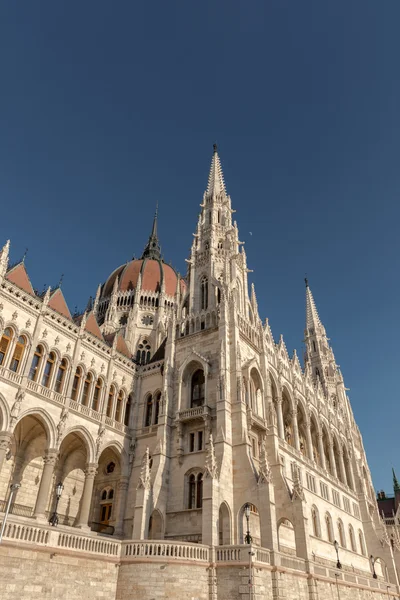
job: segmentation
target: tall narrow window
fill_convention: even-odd
[[[71,394],[71,398],[73,401],[77,401],[77,398],[79,390],[82,374],[82,369],[79,367],[77,367],[74,377]]]
[[[346,548],[346,544],[345,539],[344,530],[342,522],[339,519],[338,524],[338,528],[340,545],[344,548]]]
[[[34,381],[36,381],[38,373],[40,369],[41,362],[43,357],[43,347],[39,345],[40,346],[37,346],[32,360],[31,367],[29,373],[28,378]]]
[[[194,373],[192,377],[191,390],[191,406],[192,408],[204,405],[205,393],[205,381],[204,374],[203,370],[199,369]]]
[[[329,542],[333,543],[333,541],[332,522],[330,515],[327,513],[325,517],[327,535]]]
[[[124,425],[128,427],[129,426],[131,409],[132,404],[132,400],[131,395],[129,395],[126,405],[124,419]]]
[[[196,508],[202,508],[203,485],[203,474],[199,473],[197,477],[197,481],[196,500]]]
[[[53,371],[55,360],[55,355],[52,351],[48,356],[43,372],[41,384],[45,387],[49,387],[50,382],[52,373]]]
[[[54,388],[57,393],[61,393],[62,391],[63,386],[65,378],[66,368],[67,370],[67,364],[66,359],[62,359],[62,360],[58,368]]]
[[[124,395],[122,390],[121,390],[118,395],[117,399],[115,415],[115,421],[119,422],[121,421],[122,411],[123,401]]]
[[[2,365],[4,361],[11,341],[13,333],[11,329],[7,328],[4,332],[0,342],[0,365]]]
[[[89,372],[86,377],[85,381],[84,382],[82,396],[81,403],[85,406],[89,405],[88,404],[92,383],[93,377],[91,373]]]
[[[196,478],[194,474],[191,474],[189,478],[189,483],[188,481],[189,489],[189,495],[188,508],[191,509],[196,508]]]
[[[208,281],[207,277],[203,277],[201,281],[201,310],[206,310],[208,307]]]
[[[107,405],[106,416],[110,418],[111,418],[113,409],[114,402],[115,390],[114,386],[110,386],[110,390],[109,392]]]
[[[365,555],[365,550],[363,534],[361,531],[362,530],[359,530],[358,535],[359,535],[359,539],[360,549],[362,555]]]
[[[14,372],[18,372],[20,365],[24,352],[26,345],[26,339],[24,336],[20,336],[16,344],[10,366],[10,370]],[[0,354],[0,362],[1,360],[1,352]]]
[[[317,537],[319,537],[319,522],[317,509],[314,506],[312,509],[312,517],[313,531],[313,535]]]
[[[351,548],[353,552],[356,552],[356,547],[354,535],[354,531],[352,526],[350,524],[349,526],[349,536]]]
[[[158,392],[155,399],[154,414],[154,424],[158,424],[159,418],[159,412],[160,406],[161,394],[162,393]]]
[[[143,340],[138,346],[138,348],[136,356],[136,362],[141,365],[145,364],[149,362],[151,357],[151,347],[147,340]]]
[[[146,427],[147,427],[151,426],[152,422],[153,402],[153,400],[152,395],[149,395],[147,399],[146,405],[145,426]]]
[[[99,410],[99,404],[101,395],[102,385],[102,381],[99,377],[98,379],[95,386],[94,391],[92,403],[92,408],[95,412]]]

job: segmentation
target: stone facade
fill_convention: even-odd
[[[307,281],[306,292],[305,364],[303,369],[296,353],[289,357],[283,338],[275,342],[268,322],[260,320],[254,284],[249,293],[247,260],[224,181],[219,155],[215,147],[209,176],[184,279],[162,260],[156,220],[142,257],[117,268],[99,289],[83,314],[71,315],[60,287],[39,293],[31,285],[24,262],[9,267],[9,242],[0,253],[0,493],[4,512],[12,484],[18,484],[0,551],[16,570],[12,582],[4,569],[4,593],[28,599],[38,592],[48,598],[168,598],[224,600],[271,597],[322,600],[338,590],[341,598],[377,598],[396,593],[398,550],[378,512],[366,456],[343,380]],[[46,525],[56,506],[59,520],[57,532]],[[249,576],[248,530],[254,551]],[[40,536],[41,549],[33,548],[30,536]],[[55,491],[59,481],[64,486],[57,506]],[[39,583],[41,572],[57,582]],[[336,569],[335,539],[342,569]],[[112,555],[101,540],[112,540]],[[74,586],[73,581],[87,581],[87,587]],[[98,584],[104,563],[104,587]],[[372,578],[372,554],[377,578]]]

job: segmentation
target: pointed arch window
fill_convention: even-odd
[[[150,363],[151,353],[151,346],[148,342],[147,340],[143,340],[140,344],[139,342],[138,349],[136,355],[136,360],[137,364],[143,365],[148,363],[149,361]]]
[[[107,404],[106,415],[107,417],[111,418],[113,409],[115,392],[115,388],[112,384],[110,387]]]
[[[320,537],[320,530],[319,517],[317,508],[314,505],[311,512],[312,516],[313,531],[313,535],[316,537]]]
[[[125,410],[124,421],[124,425],[128,427],[129,426],[130,418],[132,403],[132,397],[133,396],[129,395],[127,401]]]
[[[43,347],[39,345],[36,348],[32,361],[28,377],[31,380],[36,381],[40,367],[43,356]]]
[[[360,529],[358,533],[359,541],[359,542],[361,554],[365,556],[365,548],[363,534],[361,530]]]
[[[18,372],[26,346],[26,340],[25,336],[20,336],[17,341],[11,361],[10,370],[14,372]],[[0,361],[1,359],[1,352],[0,354]]]
[[[159,418],[160,403],[161,397],[161,392],[158,392],[156,395],[154,406],[154,424],[158,424]]]
[[[67,362],[65,358],[64,358],[59,365],[56,376],[54,388],[57,393],[61,393],[63,388],[64,381],[67,368]]]
[[[116,406],[115,417],[115,421],[119,422],[121,421],[123,404],[124,394],[122,390],[120,390],[119,394],[118,394]]]
[[[151,426],[152,422],[153,402],[153,398],[151,394],[150,394],[147,399],[146,405],[145,422],[145,427],[147,427]]]
[[[188,508],[191,509],[195,508],[196,498],[196,478],[194,474],[190,474],[188,483],[189,489]]]
[[[102,386],[102,381],[99,377],[98,379],[95,386],[94,391],[92,403],[92,408],[95,412],[99,410],[99,404],[101,396]]]
[[[187,505],[189,509],[198,509],[202,508],[203,486],[203,472],[196,473],[191,473],[188,479],[188,503]]]
[[[344,548],[346,548],[346,543],[344,529],[343,524],[341,520],[339,520],[338,523],[338,529],[340,545]]]
[[[13,336],[13,332],[11,328],[6,328],[1,338],[0,345],[0,365],[2,365],[5,359],[8,350],[10,345],[11,340]]]
[[[82,371],[81,367],[77,367],[76,370],[74,377],[71,394],[71,398],[73,401],[77,401],[78,394],[80,386],[80,384],[82,376]]]
[[[51,351],[47,359],[43,372],[42,379],[41,383],[43,387],[49,387],[50,382],[52,373],[54,368],[55,360],[55,354]]]
[[[331,517],[328,512],[327,514],[326,512],[325,519],[326,529],[327,533],[327,537],[329,542],[333,543],[333,538],[332,521]]]
[[[200,473],[197,475],[197,479],[196,500],[196,508],[202,508],[203,487],[203,475],[204,474]]]
[[[202,369],[198,369],[192,376],[191,387],[191,408],[202,406],[204,404],[205,396],[205,381],[204,372]]]
[[[85,406],[89,405],[88,404],[90,394],[93,380],[93,375],[89,372],[86,377],[85,381],[84,382],[82,396],[81,403]]]
[[[351,549],[353,552],[356,552],[356,545],[355,541],[354,532],[352,525],[349,525],[349,537],[350,541]]]
[[[206,310],[208,307],[208,281],[207,277],[204,276],[201,281],[201,287],[200,291],[201,299],[201,310]]]

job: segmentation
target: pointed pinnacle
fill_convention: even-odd
[[[311,290],[307,283],[306,290],[306,329],[314,328],[321,323],[315,303]]]
[[[206,196],[220,195],[221,193],[226,194],[224,179],[222,168],[219,156],[217,150],[216,144],[214,144],[214,148],[209,175],[207,188],[206,192]]]
[[[400,485],[398,481],[393,467],[392,469],[393,479],[393,483],[394,491],[400,491]]]

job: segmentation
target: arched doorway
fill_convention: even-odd
[[[61,481],[64,486],[58,507],[59,521],[62,524],[74,526],[79,515],[81,500],[85,482],[85,476],[86,466],[88,462],[89,453],[84,436],[78,431],[72,431],[66,435],[61,444],[60,448],[58,466],[56,473],[55,482]]]
[[[224,502],[220,505],[219,512],[218,524],[219,540],[219,545],[227,545],[231,544],[231,516],[229,508],[227,504]]]
[[[163,521],[162,516],[159,510],[155,509],[152,513],[149,519],[148,539],[153,540],[159,540],[164,538],[163,531]]]
[[[116,526],[117,512],[117,508],[119,500],[119,492],[118,485],[121,475],[121,459],[119,450],[113,446],[109,446],[104,449],[99,457],[97,473],[94,482],[91,507],[91,529],[95,531],[101,531],[109,534],[113,534]]]
[[[284,518],[279,521],[278,526],[278,535],[279,551],[286,554],[296,555],[296,547],[295,532],[294,527],[291,521],[285,518]]]

